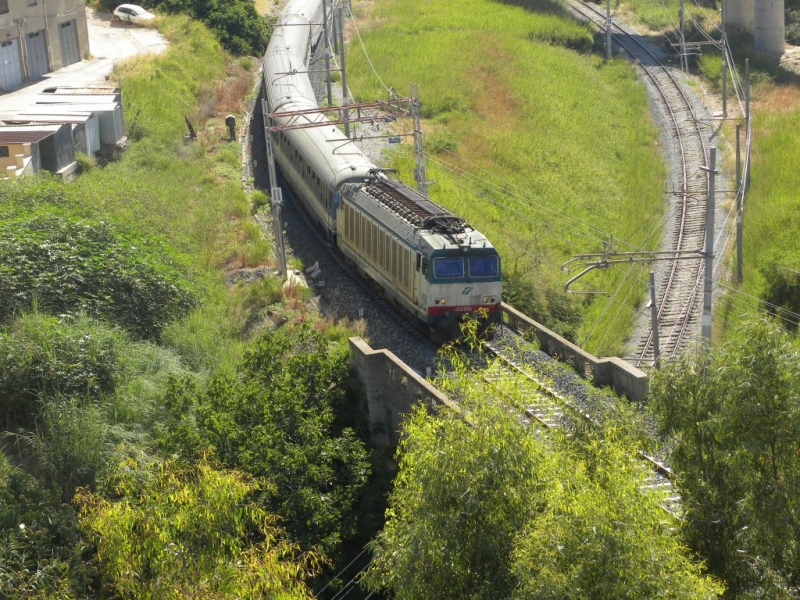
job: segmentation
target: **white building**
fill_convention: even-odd
[[[38,79],[47,73],[80,61],[89,55],[88,31],[84,0],[0,0],[0,89],[5,92],[18,88],[26,81]]]

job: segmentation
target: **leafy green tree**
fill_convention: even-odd
[[[800,359],[795,342],[772,322],[755,322],[743,326],[729,342],[702,354],[670,364],[653,378],[651,389],[652,405],[663,433],[677,441],[670,462],[680,476],[680,486],[687,513],[686,535],[691,546],[705,557],[712,572],[727,580],[731,597],[790,598],[788,589],[800,585]]]
[[[354,509],[370,473],[369,454],[353,428],[352,396],[345,385],[349,378],[348,360],[344,351],[333,349],[322,335],[304,327],[298,331],[268,332],[252,344],[239,366],[235,377],[219,377],[212,380],[204,393],[200,394],[190,381],[176,381],[166,401],[167,414],[160,438],[163,449],[189,456],[209,446],[225,465],[271,481],[275,486],[264,498],[270,510],[281,516],[287,529],[306,549],[320,545],[328,555],[334,555],[340,542],[356,534],[357,514]]]
[[[78,498],[81,509],[81,526],[94,544],[102,582],[101,597],[148,599],[223,598],[274,598],[284,600],[298,600],[312,597],[303,580],[318,569],[314,554],[301,554],[276,525],[277,518],[263,510],[253,499],[259,488],[259,483],[238,472],[218,470],[203,460],[194,468],[172,461],[157,465],[142,478],[137,461],[131,459],[120,467],[113,485],[116,501],[85,490]]]
[[[607,438],[602,441],[593,441],[580,453],[593,455],[589,465],[564,453],[559,454],[556,473],[550,475],[559,485],[548,485],[546,507],[529,521],[518,540],[514,552],[514,573],[520,583],[513,596],[520,599],[564,600],[576,598],[608,599],[629,598],[656,599],[717,598],[723,587],[702,573],[702,565],[691,560],[678,537],[668,532],[667,518],[658,505],[662,499],[656,494],[642,495],[642,465],[631,461],[621,444]]]
[[[405,435],[398,451],[399,468],[389,506],[386,526],[373,543],[374,559],[365,583],[373,590],[389,590],[397,599],[526,598],[713,598],[722,590],[718,583],[703,576],[671,530],[671,522],[658,505],[659,497],[644,495],[639,488],[643,481],[642,469],[632,463],[622,443],[611,430],[589,438],[592,448],[573,449],[568,439],[532,435],[514,412],[492,401],[493,394],[472,379],[462,378],[464,417],[446,411],[434,416],[419,408],[406,422]]]

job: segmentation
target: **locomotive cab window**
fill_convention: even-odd
[[[434,277],[441,279],[447,279],[462,278],[464,275],[464,265],[462,257],[438,257],[434,259]]]
[[[489,255],[491,256],[472,256],[468,258],[469,266],[469,272],[472,277],[496,277],[499,272],[498,256]]]
[[[427,256],[423,256],[421,260],[421,271],[423,276],[427,277],[429,273],[429,260]]]

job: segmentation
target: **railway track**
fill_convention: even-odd
[[[545,434],[560,431],[568,438],[580,427],[600,428],[601,412],[612,410],[607,395],[598,392],[596,396],[575,393],[574,381],[578,378],[575,374],[549,376],[543,373],[543,364],[553,360],[534,348],[515,333],[501,325],[500,330],[494,341],[482,345],[483,353],[468,353],[469,363],[478,377],[511,407],[520,411],[521,419],[525,426],[535,428]],[[664,510],[679,519],[683,514],[680,496],[673,483],[675,474],[658,458],[641,450],[636,452],[635,458],[647,464],[650,474],[641,482],[640,491],[645,494],[658,493],[662,499],[661,505]]]
[[[661,250],[674,251],[673,259],[686,252],[703,251],[705,241],[706,207],[708,184],[706,139],[692,104],[670,68],[661,63],[653,51],[634,34],[612,20],[612,40],[636,62],[650,88],[652,100],[658,104],[669,126],[677,165],[672,179],[675,185],[668,202],[668,211],[674,214],[674,224],[669,234],[669,244]],[[657,305],[660,357],[674,358],[697,336],[700,322],[704,276],[703,258],[689,260],[673,260],[667,269],[661,269],[657,279]],[[654,335],[651,331],[632,343],[637,348],[633,363],[639,367],[651,366],[654,361]],[[606,14],[588,3],[565,0],[571,9],[606,32]]]

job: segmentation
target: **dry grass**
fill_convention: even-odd
[[[785,114],[794,112],[800,109],[800,86],[792,85],[776,86],[761,90],[758,98],[753,104],[754,111],[759,112],[768,112],[780,114]]]

